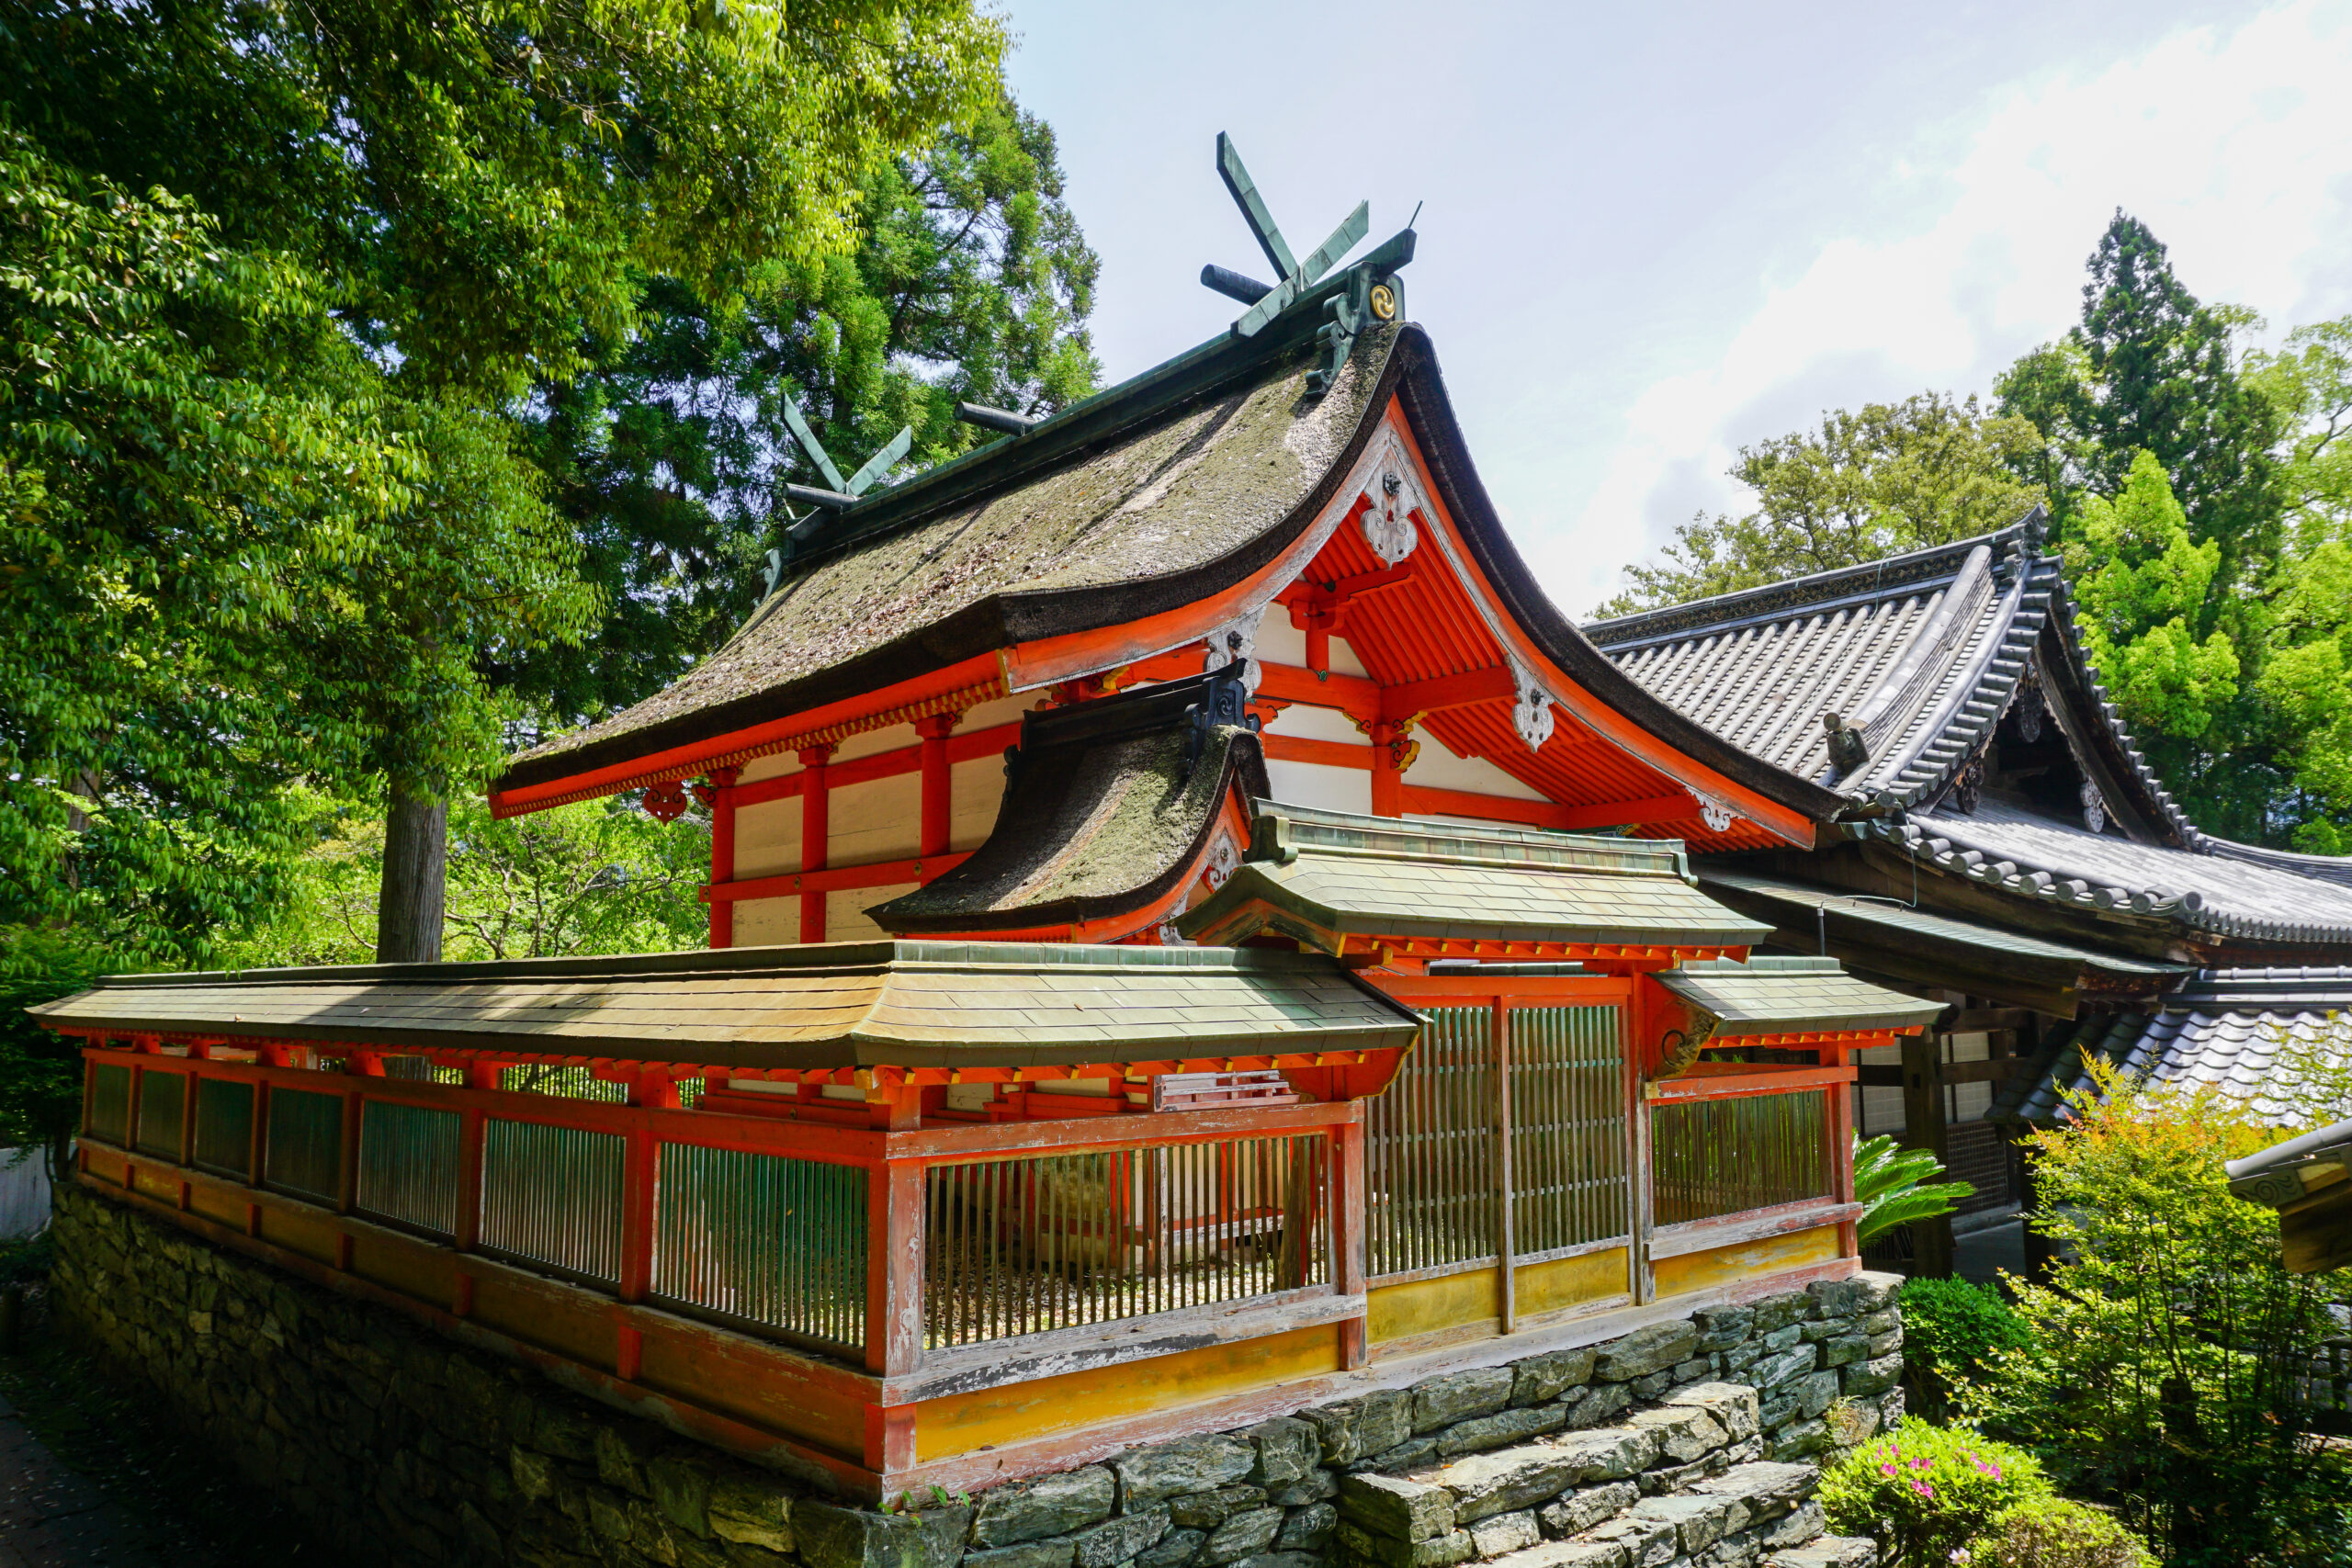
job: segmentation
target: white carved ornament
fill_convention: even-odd
[[[1243,686],[1253,695],[1259,685],[1262,671],[1254,657],[1255,642],[1266,611],[1263,604],[1209,633],[1204,670],[1217,670],[1238,661],[1244,663]]]
[[[1532,672],[1516,660],[1506,655],[1513,679],[1516,694],[1512,714],[1513,723],[1519,736],[1531,750],[1538,750],[1554,735],[1555,725],[1552,696]]]
[[[1372,504],[1363,513],[1361,525],[1367,545],[1385,566],[1394,567],[1409,557],[1419,541],[1419,532],[1409,514],[1421,504],[1400,454],[1391,454],[1392,463],[1385,467],[1374,488],[1366,496]]]
[[[1229,829],[1221,829],[1207,856],[1204,877],[1213,890],[1221,888],[1240,863],[1239,850]]]
[[[1726,805],[1691,788],[1689,792],[1700,806],[1702,821],[1710,832],[1719,833],[1726,831],[1738,818],[1736,814]]]

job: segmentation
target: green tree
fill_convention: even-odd
[[[2258,680],[2258,694],[2277,719],[2278,764],[2290,774],[2293,795],[2282,812],[2296,848],[2337,855],[2352,850],[2352,317],[2292,330],[2278,351],[2249,356],[2250,374],[2291,423],[2279,476],[2285,502],[2283,539],[2270,575],[2268,644]]]
[[[2028,354],[1997,382],[2000,412],[2028,419],[2044,438],[2022,465],[2029,476],[2049,487],[2062,537],[2086,497],[2119,495],[2140,452],[2151,452],[2167,474],[2198,544],[2217,544],[2222,557],[2217,579],[2226,590],[2275,543],[2282,496],[2274,449],[2285,430],[2279,408],[2239,364],[2234,334],[2253,321],[2244,310],[2201,304],[2173,273],[2165,248],[2142,222],[2118,209],[2088,261],[2083,319],[2064,342]],[[2199,639],[2212,629],[2223,600],[2217,597],[2190,619]]]
[[[1730,475],[1757,493],[1757,508],[1741,517],[1700,515],[1678,528],[1659,564],[1629,567],[1630,588],[1594,612],[1603,617],[1625,615],[1862,562],[2008,526],[2043,500],[2040,486],[2018,477],[2015,468],[2042,446],[2040,434],[2021,418],[1983,413],[1974,396],[1959,400],[1930,391],[1903,400],[1826,413],[1818,431],[1801,431],[1742,449]]]
[[[2094,1063],[2090,1088],[2068,1098],[2069,1120],[2034,1136],[2038,1204],[2029,1223],[2055,1245],[2048,1283],[2012,1282],[2030,1343],[1993,1354],[1988,1376],[1961,1388],[1959,1401],[1995,1431],[2034,1447],[2064,1489],[2116,1505],[2136,1530],[2169,1546],[2168,1561],[2185,1567],[2340,1562],[2326,1554],[2352,1530],[2352,1472],[2312,1432],[2318,1414],[2307,1404],[2306,1373],[2336,1327],[2328,1306],[2352,1286],[2352,1277],[2289,1275],[2281,1266],[2276,1214],[2228,1192],[2222,1162],[2256,1151],[2280,1135],[2213,1088],[2156,1088]]]
[[[1001,98],[964,129],[876,169],[865,183],[854,253],[756,272],[737,301],[712,308],[674,279],[650,283],[629,338],[582,374],[545,388],[533,430],[535,448],[554,481],[552,499],[581,536],[585,571],[608,606],[596,634],[577,646],[549,646],[510,673],[517,687],[566,722],[592,717],[654,692],[724,641],[759,598],[764,553],[784,541],[770,498],[781,478],[823,483],[795,448],[781,411],[798,405],[834,455],[864,457],[911,425],[910,466],[929,466],[995,436],[954,418],[957,400],[1045,414],[1091,391],[1100,373],[1085,330],[1098,265],[1066,203],[1052,130]]]
[[[2199,641],[2190,625],[2202,613],[2222,562],[2219,542],[2192,543],[2187,519],[2155,456],[2143,450],[2113,501],[2094,493],[2082,502],[2075,537],[2065,547],[2068,565],[2084,614],[2080,623],[2087,654],[2130,720],[2162,736],[2192,740],[2206,734],[2236,693],[2240,660],[2227,630],[2214,629]]]
[[[1003,28],[962,0],[822,0],[791,8],[717,6],[693,0],[505,0],[477,6],[340,0],[292,8],[248,0],[103,6],[28,0],[0,26],[0,105],[54,161],[127,190],[165,189],[215,219],[224,253],[276,257],[309,279],[329,279],[336,334],[410,481],[364,562],[346,556],[344,608],[362,635],[291,637],[317,661],[290,664],[285,694],[309,724],[335,727],[363,743],[358,767],[386,780],[390,838],[379,947],[391,957],[435,951],[443,805],[461,760],[481,757],[492,710],[491,671],[589,626],[593,594],[551,591],[572,553],[510,423],[533,386],[580,373],[599,345],[628,339],[648,275],[677,278],[700,299],[730,300],[761,265],[808,265],[854,245],[861,184],[875,167],[995,100]],[[300,548],[263,504],[251,559]]]
[[[459,794],[450,803],[446,957],[456,961],[680,950],[699,946],[707,938],[707,912],[692,895],[707,874],[709,823],[699,810],[671,825],[655,821],[628,796],[580,803],[500,822],[475,797]],[[225,962],[242,967],[369,963],[373,958],[375,913],[385,838],[381,811],[367,803],[309,797],[311,845],[293,873],[290,892],[277,919],[225,952]]]

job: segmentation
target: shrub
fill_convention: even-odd
[[[1964,1560],[1967,1568],[2154,1568],[2155,1562],[2141,1540],[2104,1513],[2072,1500],[2051,1496],[2011,1506],[1995,1517],[1986,1530],[1969,1544]]]
[[[2033,1136],[2039,1205],[2030,1224],[2057,1246],[2047,1285],[2017,1284],[2017,1310],[2032,1330],[2027,1347],[1991,1352],[1986,1374],[1954,1392],[1959,1405],[1984,1429],[2030,1444],[2066,1492],[2111,1506],[2176,1568],[2234,1568],[2338,1562],[2352,1510],[2352,1465],[2316,1437],[2310,1371],[2337,1329],[2329,1306],[2348,1284],[2344,1274],[2295,1276],[2282,1269],[2277,1213],[2230,1194],[2222,1164],[2277,1140],[2246,1103],[2202,1088],[2151,1086],[2094,1061],[2089,1089],[2068,1097],[2068,1121]]]
[[[1907,1420],[1899,1429],[1852,1449],[1826,1471],[1818,1495],[1831,1525],[1841,1531],[1868,1535],[1908,1563],[1943,1563],[2007,1508],[2050,1496],[2051,1487],[2038,1462],[2028,1453],[1966,1430]]]
[[[1997,1351],[2028,1347],[2032,1337],[2029,1325],[1994,1291],[1965,1280],[1920,1278],[1909,1280],[1901,1291],[1907,1391],[1914,1413],[1934,1422],[1947,1419],[1951,1391],[1958,1381],[1980,1376]]]
[[[1865,1207],[1858,1226],[1859,1239],[1865,1244],[1899,1225],[1951,1213],[1956,1204],[1973,1195],[1974,1188],[1965,1181],[1937,1183],[1931,1179],[1945,1174],[1945,1168],[1928,1151],[1899,1147],[1893,1136],[1880,1135],[1865,1140],[1856,1138],[1853,1147],[1856,1199]]]

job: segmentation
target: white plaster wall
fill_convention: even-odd
[[[921,774],[911,772],[829,791],[828,865],[836,867],[914,857],[920,851]]]
[[[826,938],[831,942],[881,940],[891,936],[867,916],[865,910],[913,890],[915,883],[836,891],[826,896]]]
[[[1306,634],[1290,624],[1287,612],[1282,605],[1269,606],[1255,644],[1255,656],[1263,661],[1306,667]],[[1367,672],[1341,636],[1329,637],[1329,671],[1364,677]]]
[[[795,871],[801,868],[800,847],[803,806],[797,795],[739,807],[736,814],[735,862],[731,880],[739,880]]]
[[[1420,750],[1405,776],[1408,783],[1427,787],[1452,789],[1523,800],[1541,800],[1547,797],[1484,758],[1458,756],[1423,728],[1412,737],[1420,742]]]
[[[1295,704],[1281,710],[1262,729],[1261,733],[1362,746],[1369,744],[1366,735],[1355,728],[1353,721],[1338,709]]]
[[[1284,803],[1368,815],[1371,811],[1370,771],[1269,760],[1266,767],[1275,800]]]
[[[791,944],[799,941],[799,899],[797,895],[781,897],[738,901],[734,907],[734,946],[741,947]]]
[[[987,839],[994,826],[1005,786],[1004,762],[1000,755],[994,755],[956,763],[951,771],[950,850],[958,852],[975,850]]]

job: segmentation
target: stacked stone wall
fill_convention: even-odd
[[[1875,1561],[1869,1543],[1827,1537],[1813,1496],[1820,1459],[1901,1418],[1901,1334],[1891,1276],[1866,1275],[1655,1324],[1618,1339],[1380,1390],[1244,1428],[1135,1449],[1103,1462],[889,1513],[852,1506],[561,1390],[539,1374],[453,1343],[393,1314],[314,1287],[85,1189],[60,1190],[55,1299],[62,1320],[111,1362],[146,1382],[249,1483],[268,1489],[354,1563],[545,1564],[549,1568],[1444,1568],[1470,1562],[1518,1568],[1857,1568]]]

